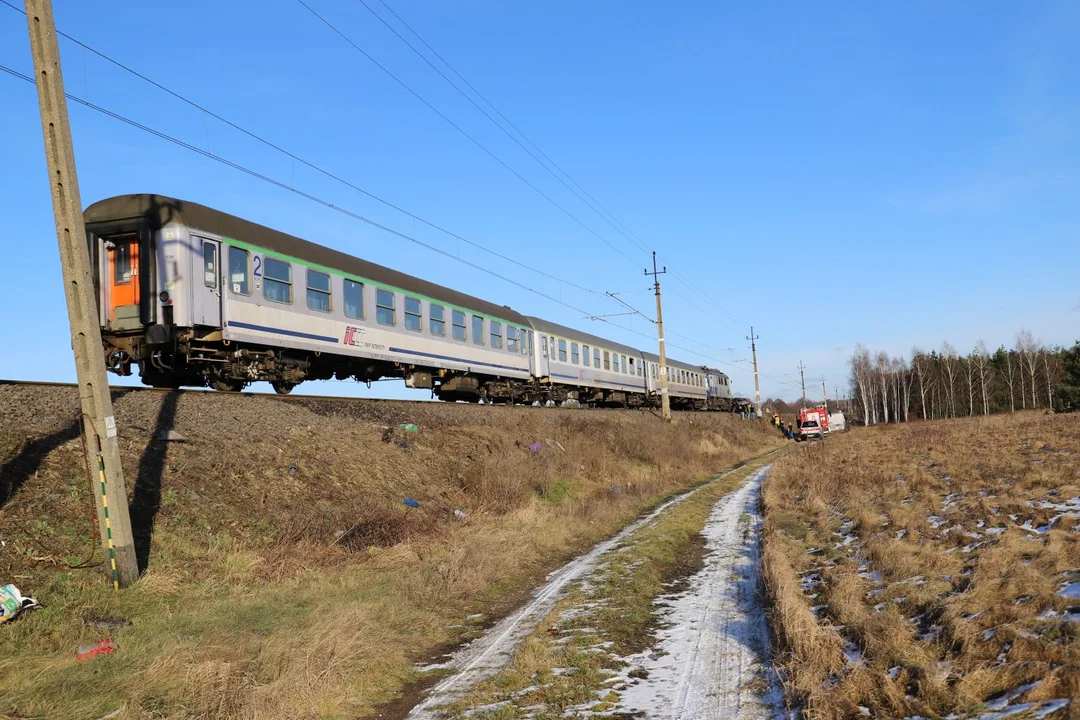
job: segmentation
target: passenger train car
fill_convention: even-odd
[[[220,390],[240,390],[253,381],[269,381],[278,393],[287,393],[304,380],[352,378],[364,382],[401,376],[409,388],[428,388],[442,400],[524,403],[575,400],[587,405],[656,406],[660,399],[659,360],[655,355],[550,322],[256,224],[201,205],[166,197],[146,194],[118,196],[91,205],[84,214],[99,303],[101,326],[109,370],[128,376],[136,365],[143,382],[156,387],[207,386]],[[674,407],[731,410],[731,392],[727,376],[718,371],[669,360],[670,394]]]

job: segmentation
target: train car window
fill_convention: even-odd
[[[113,248],[112,252],[113,258],[113,285],[130,283],[132,277],[131,248],[133,243],[123,242],[117,242]]]
[[[639,377],[643,377],[643,368],[641,363],[638,363],[637,368],[637,376]]]
[[[578,343],[571,343],[571,363],[576,365],[579,364],[579,347]]]
[[[344,290],[344,314],[348,317],[358,319],[364,319],[363,284],[349,279],[345,279],[343,284]]]
[[[583,363],[586,367],[590,367],[591,363],[590,347],[587,345],[582,345],[582,357]]]
[[[309,309],[322,312],[331,312],[331,291],[330,278],[328,274],[309,269],[307,269],[307,305]]]
[[[416,298],[406,296],[404,299],[405,323],[405,329],[416,332],[420,332],[422,328],[422,309],[420,300]]]
[[[250,282],[249,255],[247,250],[230,246],[228,254],[229,260],[229,277],[231,290],[234,294],[251,295]]]
[[[430,334],[442,337],[445,336],[444,307],[436,304],[430,304],[429,308],[430,324]]]
[[[484,341],[483,318],[475,315],[472,318],[472,323],[473,343],[477,345],[483,345]]]
[[[202,249],[204,264],[204,285],[209,288],[216,289],[218,281],[217,262],[217,247],[215,243],[210,241],[203,241]]]
[[[627,368],[627,358],[624,354],[620,356],[621,368],[621,372],[626,375],[628,371]]]
[[[559,361],[564,363],[567,362],[567,341],[564,339],[558,339],[558,357]]]
[[[629,374],[633,376],[637,373],[635,373],[635,367],[634,358],[630,357],[628,361],[629,363]]]
[[[509,352],[517,353],[519,348],[518,343],[518,330],[516,327],[508,325],[506,329],[507,333],[506,338],[506,347]]]
[[[395,299],[394,293],[383,289],[376,289],[376,319],[379,324],[389,326],[393,326],[396,324]]]
[[[547,336],[541,336],[542,349],[542,353],[544,358],[548,358],[548,349]]]
[[[502,328],[501,323],[493,320],[489,320],[490,338],[492,348],[497,349],[501,349],[503,345]]]
[[[531,351],[531,334],[526,329],[522,328],[519,331],[522,354],[529,355]]]
[[[603,353],[604,370],[611,370],[610,352],[605,350]]]
[[[264,296],[268,301],[290,304],[292,299],[291,264],[265,255],[263,264],[264,286],[263,284]]]
[[[454,310],[452,313],[452,328],[453,338],[458,341],[463,342],[467,341],[466,318],[465,312]]]
[[[594,347],[593,352],[593,367],[599,369],[600,367],[600,350]]]

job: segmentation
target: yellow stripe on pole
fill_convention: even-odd
[[[111,569],[112,579],[114,590],[119,590],[119,572],[118,570],[107,501],[105,468],[102,454],[98,452],[99,477],[99,481],[101,492],[101,499],[104,512],[104,517]]]

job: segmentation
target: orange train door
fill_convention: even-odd
[[[139,318],[140,288],[139,277],[139,245],[137,232],[109,237],[106,243],[108,257],[108,321],[116,322],[124,319]]]

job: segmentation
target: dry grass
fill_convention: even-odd
[[[1028,414],[866,429],[803,447],[776,462],[765,487],[764,573],[789,699],[813,718],[854,717],[865,707],[876,717],[975,715],[995,705],[1032,703],[1031,712],[1050,699],[1080,701],[1080,603],[1057,593],[1080,576],[1080,417]],[[1014,689],[1032,683],[1034,687],[1006,698]]]
[[[116,400],[125,466],[138,513],[153,516],[149,569],[135,587],[113,594],[98,570],[70,570],[91,548],[89,494],[77,440],[62,435],[75,417],[77,399],[67,390],[0,388],[0,472],[13,493],[0,512],[0,577],[39,599],[44,606],[0,631],[0,717],[88,718],[122,709],[121,717],[331,718],[372,715],[415,678],[414,664],[476,633],[474,613],[496,616],[510,609],[550,570],[628,522],[642,510],[724,467],[775,446],[779,441],[761,426],[726,416],[680,416],[668,427],[649,414],[428,405],[333,404],[198,394],[183,394],[170,411],[163,395],[129,394]],[[127,618],[133,626],[111,632],[121,651],[84,663],[74,661],[73,648],[111,633],[83,622],[90,615]],[[182,444],[147,441],[164,418],[188,440]],[[384,431],[404,420],[420,424],[419,434]],[[420,509],[405,509],[403,498],[417,498]],[[539,454],[527,446],[540,440]]]

